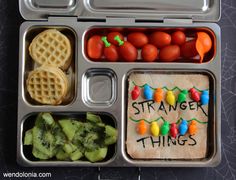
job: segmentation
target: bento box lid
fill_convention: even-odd
[[[134,18],[138,20],[152,21],[154,20],[158,21],[162,21],[165,19],[191,19],[195,22],[217,22],[220,18],[220,8],[221,0],[19,0],[19,6],[21,14],[25,20],[47,20],[51,16],[75,16],[82,19],[101,19],[116,17],[127,17]]]

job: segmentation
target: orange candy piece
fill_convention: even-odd
[[[154,94],[154,98],[155,102],[161,102],[163,98],[163,90],[161,88],[157,88]]]
[[[204,55],[208,52],[209,52],[212,46],[212,41],[210,37],[207,33],[203,32],[197,32],[196,48],[198,53],[199,53],[200,57],[200,62],[201,64],[204,58]]]
[[[195,125],[197,125],[196,121],[192,120],[189,126],[189,134],[191,135],[195,135],[197,132],[197,126]]]
[[[147,127],[144,120],[142,120],[138,123],[137,128],[138,129],[136,129],[138,133],[138,134],[143,135],[147,132]]]

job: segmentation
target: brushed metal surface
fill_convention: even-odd
[[[84,102],[89,106],[101,106],[101,108],[105,106],[111,106],[114,101],[116,100],[117,86],[117,79],[115,74],[112,70],[108,69],[103,69],[92,68],[94,69],[89,69],[84,75],[82,78],[82,82],[83,86],[81,87],[82,89],[82,97]]]
[[[215,166],[220,162],[221,154],[221,105],[220,101],[221,87],[221,68],[220,29],[218,25],[213,23],[201,23],[185,24],[175,23],[171,24],[159,23],[130,23],[130,21],[122,21],[96,22],[81,22],[74,20],[69,20],[65,18],[57,19],[58,18],[43,22],[26,22],[22,24],[20,30],[19,69],[18,100],[17,151],[17,159],[18,163],[24,166],[98,166],[114,166],[123,167],[127,166],[158,167],[172,167],[176,166],[181,167],[191,166],[196,167],[211,166]],[[125,154],[125,137],[126,115],[126,80],[130,71],[135,70],[144,70],[168,71],[202,72],[208,72],[214,80],[214,92],[215,98],[213,119],[211,119],[214,123],[214,154],[208,159],[196,161],[184,161],[180,160],[166,161],[162,160],[144,161],[130,161]],[[23,146],[22,142],[23,134],[22,135],[23,129],[22,125],[25,118],[30,114],[37,112],[64,112],[68,113],[81,112],[106,112],[111,114],[117,122],[117,126],[119,137],[117,144],[117,151],[114,159],[105,163],[68,162],[49,161],[47,162],[32,162],[23,157]],[[109,63],[93,62],[88,60],[84,52],[85,46],[84,40],[89,29],[96,27],[117,27],[159,27],[176,28],[180,27],[189,28],[208,28],[213,31],[216,37],[216,54],[213,60],[207,63],[202,64],[186,63],[130,63]],[[80,43],[76,43],[76,66],[75,70],[77,78],[76,88],[77,92],[74,100],[71,104],[56,106],[33,106],[27,103],[24,98],[25,59],[26,55],[25,46],[25,38],[30,29],[35,28],[43,28],[56,27],[68,27],[74,31],[77,37],[76,42],[82,42]],[[109,106],[103,106],[102,109],[98,106],[89,106],[82,100],[84,99],[82,91],[83,83],[83,77],[89,69],[94,69],[111,69],[117,78],[117,86],[116,101]]]
[[[20,10],[22,16],[27,20],[38,20],[47,19],[48,16],[54,16],[58,15],[63,16],[75,16],[82,19],[104,19],[107,17],[132,17],[136,19],[145,20],[161,20],[171,18],[177,18],[182,19],[187,18],[192,19],[195,21],[218,21],[220,17],[220,4],[221,0],[150,0],[146,1],[138,0],[74,0],[59,0],[57,5],[57,1],[53,0],[49,1],[43,0],[19,0]]]
[[[25,0],[26,2],[27,3],[34,7],[35,8],[43,8],[47,9],[54,8],[58,8],[67,9],[72,7],[75,6],[76,2],[76,0]]]

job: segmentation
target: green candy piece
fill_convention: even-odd
[[[170,130],[169,125],[169,124],[166,120],[163,125],[161,127],[161,134],[164,136],[168,134],[169,132],[169,128]]]
[[[187,97],[186,97],[188,93],[189,92],[185,89],[183,90],[182,90],[178,96],[178,100],[176,100],[180,103],[184,102],[185,101]]]

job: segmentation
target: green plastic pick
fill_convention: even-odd
[[[119,44],[119,46],[122,46],[124,44],[124,40],[123,42],[118,35],[114,37],[114,41],[115,39]]]
[[[107,37],[105,36],[104,36],[100,39],[104,42],[105,46],[106,47],[110,47],[111,45],[112,44],[107,41]]]

